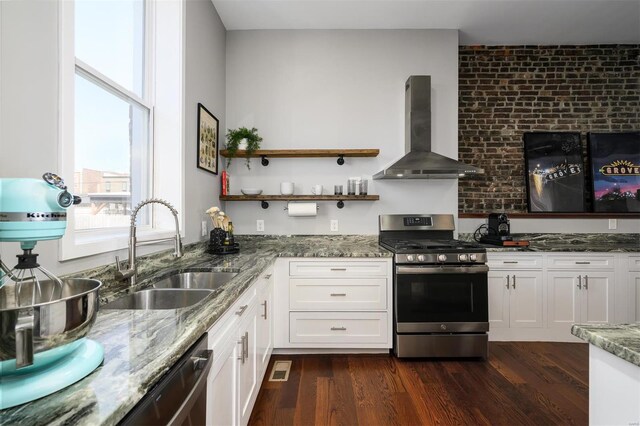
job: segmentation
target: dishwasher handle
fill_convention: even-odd
[[[179,426],[183,424],[189,415],[194,405],[202,393],[203,389],[206,389],[207,377],[213,362],[213,350],[207,350],[202,353],[192,356],[191,359],[193,362],[193,368],[197,369],[201,368],[202,371],[193,387],[171,420],[166,424],[170,426]]]
[[[190,416],[192,420],[199,418],[203,424],[206,414],[203,409],[206,403],[202,403],[201,398],[206,398],[206,391],[207,377],[213,363],[213,351],[207,348],[208,337],[206,333],[191,347],[160,380],[121,422],[122,426],[165,425],[182,425]]]

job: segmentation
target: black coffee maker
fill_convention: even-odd
[[[505,213],[490,213],[488,219],[488,230],[489,235],[504,236],[510,236],[510,223],[508,218]]]
[[[488,225],[482,225],[481,228],[486,228],[486,232],[480,237],[479,242],[486,244],[501,245],[499,246],[505,245],[505,242],[512,241],[512,238],[510,234],[510,225],[508,217],[505,213],[491,213],[488,217]]]

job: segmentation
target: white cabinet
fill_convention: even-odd
[[[392,344],[392,316],[391,312],[392,258],[315,258],[311,259],[278,259],[276,266],[276,291],[275,303],[276,309],[275,348],[370,349],[389,349]]]
[[[548,255],[548,271],[546,276],[548,299],[548,328],[559,330],[569,336],[572,323],[601,323],[614,322],[615,290],[615,255],[577,254],[570,255]]]
[[[273,271],[263,276],[266,281],[266,286],[258,296],[257,327],[256,341],[257,359],[257,365],[258,377],[263,377],[267,368],[273,349],[274,322],[273,309],[273,305],[274,282]]]
[[[625,299],[628,307],[628,318],[627,322],[632,323],[640,323],[640,256],[634,255],[629,255],[627,259],[627,269],[624,271],[626,275],[627,291],[625,295]]]
[[[489,272],[488,277],[489,305],[489,315],[490,329],[505,327],[516,328],[544,327],[543,308],[543,276],[542,271],[535,271],[506,269]]]
[[[207,425],[220,425],[231,426],[247,424],[260,387],[273,347],[273,323],[270,319],[270,301],[273,297],[273,281],[269,279],[274,273],[270,270],[258,278],[228,310],[209,331],[209,348],[214,350],[214,362],[208,378],[207,391]],[[266,311],[267,317],[262,317]]]

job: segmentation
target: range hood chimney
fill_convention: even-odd
[[[457,161],[431,151],[431,89],[430,76],[410,76],[405,85],[405,149],[406,155],[388,167],[374,175],[372,179],[432,179],[457,178],[484,173],[482,169]]]

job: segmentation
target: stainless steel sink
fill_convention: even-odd
[[[174,289],[149,289],[133,293],[102,306],[101,309],[121,309],[144,310],[151,310],[174,309],[187,307],[196,304],[212,292],[211,290],[196,290]]]
[[[237,272],[186,272],[169,276],[157,282],[152,286],[155,288],[193,289],[199,289],[214,290],[220,287],[237,275]]]

